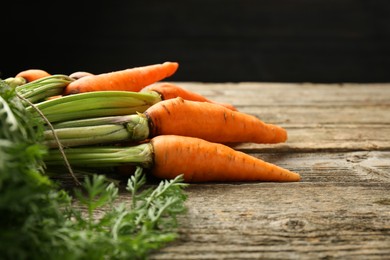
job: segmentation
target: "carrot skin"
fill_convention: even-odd
[[[208,102],[218,104],[226,107],[232,110],[237,111],[237,110],[233,105],[224,103],[221,103],[210,100],[203,96],[199,94],[185,89],[175,84],[168,82],[159,82],[154,84],[147,86],[143,89],[140,91],[154,91],[160,94],[163,100],[171,99],[175,98],[180,97],[186,100],[205,102]]]
[[[153,167],[151,171],[154,176],[163,179],[170,179],[174,178],[178,175],[183,174],[184,180],[188,182],[203,182],[226,181],[230,182],[239,181],[273,181],[278,182],[299,181],[301,177],[296,173],[236,150],[222,144],[214,143],[197,138],[169,135],[155,137],[150,141],[153,147],[154,156]]]
[[[172,75],[175,73],[178,67],[178,63],[174,62],[163,62],[165,63],[132,68],[116,71],[94,75],[84,76],[72,82],[65,88],[64,95],[74,94],[78,93],[96,91],[114,90],[131,91],[137,92],[146,86],[154,83]]]
[[[75,79],[79,79],[86,76],[89,76],[94,75],[92,73],[83,71],[77,71],[72,73],[68,76],[71,78]]]
[[[27,69],[29,70],[25,70],[18,73],[15,77],[20,77],[24,78],[27,82],[27,83],[44,77],[51,76],[47,71],[40,69]]]
[[[212,142],[227,143],[251,142],[258,143],[278,143],[287,141],[287,131],[279,126],[271,124],[267,124],[254,116],[237,111],[233,111],[225,107],[211,103],[185,100],[180,97],[159,102],[147,109],[144,113],[148,118],[149,124],[150,137],[169,134],[196,137]]]

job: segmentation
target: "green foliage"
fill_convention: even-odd
[[[184,203],[186,196],[183,192],[184,185],[180,177],[169,181],[163,181],[156,187],[145,188],[146,180],[141,168],[128,180],[127,189],[130,194],[128,203],[118,203],[118,187],[111,183],[102,175],[93,175],[85,179],[82,186],[74,191],[74,200],[67,191],[59,188],[54,181],[45,175],[42,158],[47,152],[46,146],[41,145],[43,129],[39,122],[25,110],[23,105],[15,94],[14,89],[8,86],[4,81],[0,81],[0,249],[1,259],[144,259],[150,253],[176,238],[177,216],[185,210]]]
[[[58,210],[59,206],[69,205],[70,199],[66,193],[57,191],[53,182],[43,174],[42,156],[46,153],[46,148],[40,144],[43,137],[38,124],[25,110],[22,104],[15,94],[14,90],[0,80],[0,190],[0,251],[3,257],[9,259],[25,259],[30,258],[30,252],[37,251],[37,248],[53,239],[52,235],[60,229],[65,221],[63,214]]]
[[[88,243],[83,246],[79,246],[80,252],[85,252],[89,251],[87,255],[90,260],[94,255],[98,259],[107,257],[111,259],[126,259],[143,258],[151,251],[157,249],[176,238],[177,216],[185,210],[184,203],[186,197],[182,191],[184,185],[181,178],[177,178],[173,180],[161,182],[159,186],[154,189],[143,189],[145,182],[145,177],[140,167],[129,181],[127,187],[132,194],[131,199],[132,203],[114,203],[118,196],[118,188],[111,184],[107,185],[106,179],[101,175],[95,175],[91,178],[85,179],[83,192],[79,190],[75,193],[80,206],[87,210],[82,211],[73,209],[71,214],[76,220],[74,223],[77,230],[83,231],[81,237],[89,237],[93,242],[93,247]],[[96,210],[103,208],[101,215],[97,217]],[[133,190],[134,186],[142,190]],[[81,215],[82,212],[86,212],[86,216]]]

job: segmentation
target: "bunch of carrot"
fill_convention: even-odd
[[[165,63],[133,68],[95,75],[87,72],[76,72],[66,77],[68,81],[61,87],[47,87],[46,80],[56,76],[39,70],[28,70],[21,73],[14,78],[24,78],[25,82],[16,87],[22,96],[32,97],[31,89],[37,88],[45,89],[49,93],[32,99],[33,104],[26,108],[32,111],[38,108],[51,123],[53,128],[45,131],[46,144],[51,148],[45,159],[47,165],[60,165],[64,162],[57,147],[59,143],[65,146],[66,156],[73,167],[116,167],[122,171],[129,166],[141,166],[151,171],[153,175],[162,178],[173,178],[181,174],[187,182],[226,181],[299,181],[301,175],[235,150],[225,144],[230,143],[244,142],[267,143],[278,143],[287,141],[287,131],[279,126],[266,123],[251,115],[240,112],[230,104],[222,104],[208,99],[199,94],[186,90],[175,84],[160,81],[173,75],[178,68],[178,63],[172,62]]]

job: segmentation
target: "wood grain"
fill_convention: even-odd
[[[187,190],[189,198],[187,202],[188,212],[181,217],[180,239],[153,255],[151,259],[388,259],[390,253],[390,84],[345,84],[341,85],[253,83],[225,84],[176,83],[220,102],[230,102],[243,111],[259,117],[266,121],[282,125],[289,131],[289,140],[284,144],[270,145],[240,144],[233,147],[257,157],[298,172],[302,175],[302,181],[297,183],[221,183],[191,184]]]

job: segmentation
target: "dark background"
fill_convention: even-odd
[[[170,61],[178,61],[181,67],[170,80],[183,81],[226,82],[252,81],[271,82],[390,82],[390,1],[386,0],[284,0],[202,0],[134,1],[58,2],[21,1],[13,0],[7,9],[2,10],[2,25],[0,78],[9,77],[24,69],[41,68],[53,74],[68,74],[80,70],[98,73]]]

